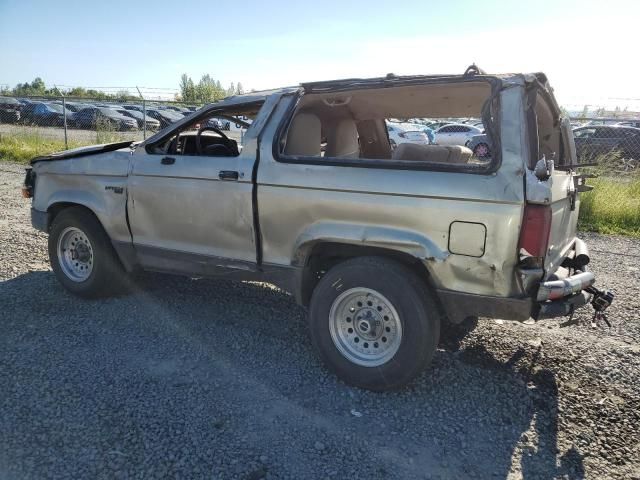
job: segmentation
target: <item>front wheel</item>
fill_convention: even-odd
[[[363,388],[378,391],[395,389],[406,385],[422,372],[431,360],[439,339],[440,317],[436,302],[424,283],[413,271],[394,261],[379,257],[360,257],[338,264],[323,276],[313,293],[310,308],[310,325],[312,342],[327,366],[347,383]]]
[[[119,291],[126,285],[126,274],[101,224],[92,213],[83,208],[73,207],[60,212],[54,220],[49,233],[48,248],[51,266],[57,278],[66,289],[79,296],[90,298],[105,296]]]

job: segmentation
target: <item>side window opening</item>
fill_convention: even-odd
[[[218,157],[228,157],[239,156],[242,151],[242,141],[245,133],[250,127],[262,105],[262,103],[214,111],[205,116],[198,117],[158,143],[148,146],[147,151],[152,154]]]
[[[482,80],[475,82],[462,82],[443,84],[432,84],[363,89],[331,93],[313,93],[303,96],[280,140],[280,156],[298,161],[309,160],[353,163],[354,161],[387,160],[391,163],[436,164],[451,167],[486,167],[494,161],[495,154],[491,137],[485,130],[485,107],[494,108],[490,82]]]
[[[535,124],[533,132],[535,132],[530,141],[535,143],[532,146],[532,156],[529,167],[534,168],[537,161],[543,158],[549,160],[553,160],[556,166],[562,166],[567,164],[567,155],[565,155],[566,150],[562,133],[562,123],[558,114],[548,102],[543,95],[536,94],[533,112],[535,118],[531,119]]]

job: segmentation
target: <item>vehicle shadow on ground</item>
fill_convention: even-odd
[[[522,379],[528,392],[533,395],[533,409],[529,414],[535,421],[533,432],[537,437],[537,448],[525,450],[521,458],[521,473],[523,478],[553,478],[582,479],[585,473],[582,455],[574,446],[558,458],[558,398],[559,394],[558,385],[554,372],[547,368],[540,368],[537,364],[542,350],[539,345],[533,354],[528,353],[522,348],[516,349],[507,361],[500,361],[482,345],[475,345],[462,349],[463,337],[477,326],[477,320],[462,325],[450,327],[441,342],[441,347],[459,357],[462,362],[488,369],[498,370]]]
[[[526,353],[519,348],[508,361],[501,361],[482,346],[460,348],[460,342],[448,337],[436,354],[431,368],[411,387],[399,392],[377,394],[345,386],[323,368],[315,356],[308,339],[305,313],[287,293],[260,284],[188,279],[149,274],[136,279],[135,292],[112,299],[89,301],[76,299],[64,291],[51,272],[31,272],[0,283],[0,329],[4,330],[0,356],[8,347],[37,352],[42,343],[49,345],[73,335],[75,351],[65,351],[60,364],[39,364],[53,394],[71,388],[57,373],[71,357],[69,368],[83,367],[77,376],[91,379],[109,371],[111,384],[121,384],[124,391],[153,389],[153,396],[138,404],[133,397],[124,402],[112,397],[113,389],[91,391],[92,402],[113,402],[119,410],[99,414],[112,419],[88,425],[78,443],[90,444],[119,425],[113,418],[126,412],[128,421],[135,418],[137,431],[149,431],[145,414],[162,415],[164,405],[189,386],[189,395],[181,400],[180,408],[199,413],[202,404],[225,405],[224,411],[188,417],[191,426],[202,423],[202,427],[177,436],[165,432],[162,445],[180,450],[185,443],[238,443],[245,451],[279,453],[282,462],[259,466],[247,464],[246,476],[257,468],[267,468],[275,477],[300,475],[296,465],[306,465],[317,476],[326,474],[326,460],[334,458],[357,477],[363,475],[362,457],[377,465],[372,474],[378,478],[507,478],[516,457],[523,478],[584,478],[582,456],[574,448],[558,458],[558,387],[554,372],[537,366],[535,355],[522,367]],[[128,446],[128,456],[113,462],[154,462],[136,442]],[[34,409],[33,418],[8,430],[28,437],[29,421],[41,428],[47,412]],[[232,426],[221,440],[210,432],[212,414]],[[0,360],[9,381],[27,385],[31,379],[10,371],[5,358]],[[29,450],[12,449],[12,441],[6,441],[6,455],[28,458]],[[93,347],[107,344],[108,356],[94,356]],[[65,454],[72,462],[80,453],[71,445]],[[23,407],[8,399],[5,404],[20,411]],[[84,384],[77,387],[79,398],[83,398]],[[140,339],[133,349],[130,344],[133,339]]]

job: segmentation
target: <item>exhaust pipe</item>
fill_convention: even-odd
[[[589,265],[590,259],[588,249],[584,241],[576,238],[575,245],[575,252],[573,260],[573,265],[575,269],[582,270],[588,263]]]

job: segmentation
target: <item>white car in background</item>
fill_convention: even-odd
[[[439,128],[435,133],[435,143],[439,145],[459,145],[464,146],[476,135],[482,134],[484,130],[475,126],[467,124],[449,124]]]
[[[389,137],[389,141],[393,150],[398,145],[402,143],[412,143],[424,145],[430,144],[429,138],[425,132],[421,130],[420,126],[413,124],[406,123],[386,122]]]

